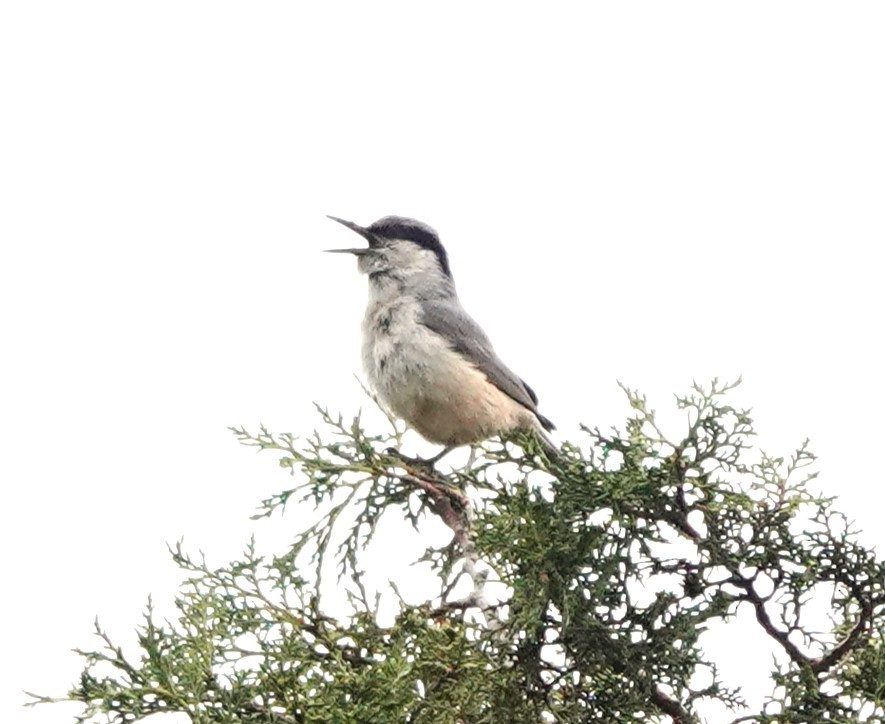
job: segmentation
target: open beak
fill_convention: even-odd
[[[371,248],[374,238],[372,233],[365,228],[358,225],[353,222],[332,216],[327,217],[343,225],[357,233],[368,241]],[[361,248],[328,249],[324,251],[331,253],[347,253],[359,256],[368,253],[371,249],[367,247]]]

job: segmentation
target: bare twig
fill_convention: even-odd
[[[651,700],[660,710],[672,718],[674,724],[693,724],[698,720],[686,710],[679,701],[671,697],[662,691],[659,687],[655,687],[652,691],[651,696]]]

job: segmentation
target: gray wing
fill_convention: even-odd
[[[502,362],[495,352],[488,337],[475,321],[467,314],[459,304],[452,304],[442,301],[423,301],[421,306],[422,310],[422,324],[446,339],[453,349],[462,355],[486,375],[489,380],[503,392],[535,414],[545,429],[551,430],[555,427],[549,420],[537,412],[537,396],[531,388]]]

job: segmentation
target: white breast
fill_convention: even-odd
[[[458,445],[477,441],[511,429],[534,426],[534,415],[490,383],[484,374],[471,365],[439,336],[420,323],[420,304],[412,298],[400,297],[392,300],[371,299],[363,323],[363,364],[371,386],[391,412],[404,419],[428,440],[439,444]]]

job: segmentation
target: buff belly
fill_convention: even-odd
[[[450,446],[471,443],[514,429],[536,427],[534,415],[491,383],[485,375],[456,352],[447,347],[434,333],[419,327],[421,334],[411,336],[408,340],[376,336],[363,348],[363,360],[370,383],[385,406],[431,442]]]

